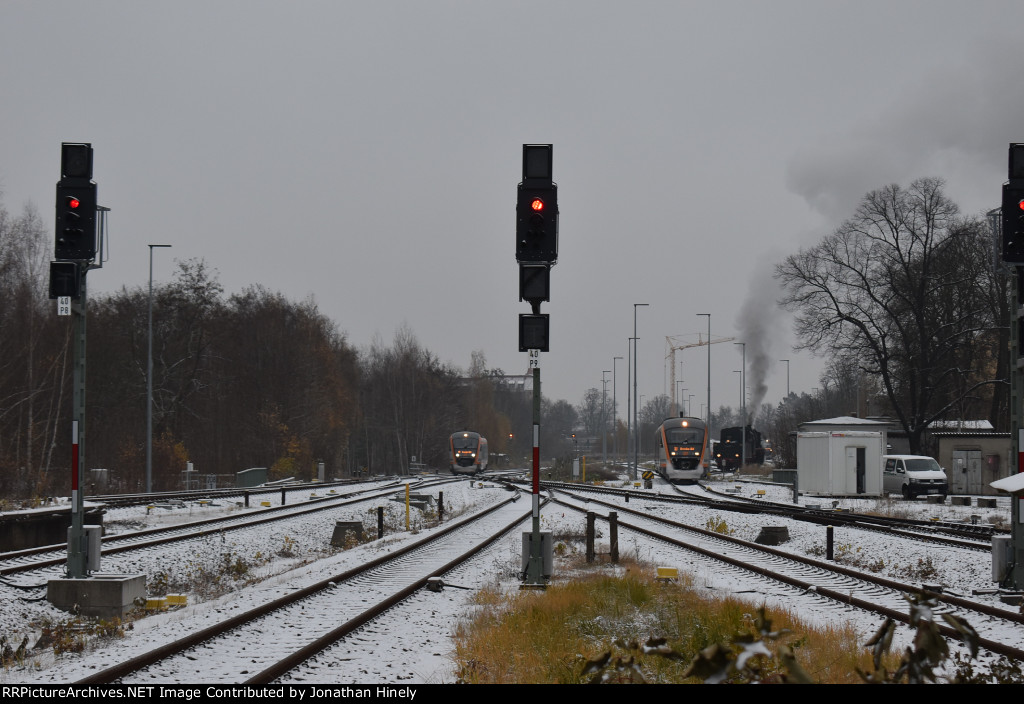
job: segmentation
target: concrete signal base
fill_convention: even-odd
[[[136,599],[140,599],[144,603],[146,596],[146,578],[144,574],[131,575],[95,574],[87,578],[64,578],[49,580],[47,590],[47,600],[59,609],[89,617],[104,618],[123,617],[136,606]]]

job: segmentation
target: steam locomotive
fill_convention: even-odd
[[[715,453],[715,458],[720,469],[725,470],[733,470],[740,467],[744,457],[747,464],[764,465],[765,453],[760,432],[748,425],[744,428],[739,426],[722,429]],[[744,434],[746,443],[744,447]]]

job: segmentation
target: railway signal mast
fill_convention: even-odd
[[[1024,357],[1021,313],[1024,302],[1024,218],[1024,143],[1009,143],[1008,180],[1003,186],[1002,201],[1002,260],[1013,269],[1013,287],[1011,337],[1011,425],[1018,461],[1017,474],[998,481],[993,485],[1012,494],[1011,533],[1006,560],[1009,570],[1001,584],[1019,590],[1024,589],[1024,429],[1021,421],[1024,414]],[[994,545],[993,558],[998,558]]]
[[[519,284],[519,299],[530,302],[532,313],[519,315],[519,351],[528,353],[533,376],[532,532],[524,536],[524,560],[525,564],[523,588],[544,588],[550,573],[545,568],[545,546],[550,552],[552,535],[540,531],[540,465],[539,442],[541,395],[539,353],[549,351],[549,316],[540,312],[541,302],[550,301],[550,269],[557,262],[558,226],[557,185],[552,180],[553,144],[523,144],[522,179],[517,188],[516,225],[516,256],[520,271]]]
[[[95,260],[102,241],[104,217],[107,210],[97,204],[97,184],[92,180],[93,150],[90,143],[61,143],[61,177],[56,187],[54,259],[51,263],[49,297],[57,300],[57,315],[71,315],[73,319],[73,407],[71,477],[71,524],[68,535],[68,552],[67,573],[70,578],[85,578],[88,573],[98,568],[99,527],[85,529],[83,484],[85,461],[85,412],[86,276],[89,270],[103,266]]]

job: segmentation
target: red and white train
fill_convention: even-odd
[[[454,474],[467,474],[474,475],[487,469],[488,463],[488,446],[486,438],[475,432],[469,431],[460,431],[450,435],[450,471]]]
[[[658,471],[666,479],[673,482],[695,481],[707,475],[709,458],[707,453],[708,441],[706,424],[702,419],[690,417],[668,418],[657,428],[655,440],[658,458]]]

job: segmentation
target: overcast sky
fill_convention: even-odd
[[[785,395],[788,357],[793,392],[819,387],[820,361],[792,349],[791,321],[778,307],[770,274],[776,262],[833,230],[868,190],[925,176],[945,178],[948,195],[970,214],[998,207],[1009,141],[1024,141],[1024,54],[1013,48],[1024,19],[1020,1],[788,2],[383,2],[3,1],[0,5],[0,184],[7,209],[16,212],[31,201],[51,224],[62,141],[92,142],[99,202],[110,209],[110,262],[88,276],[91,294],[148,284],[148,244],[172,244],[154,254],[154,279],[169,281],[176,259],[205,258],[229,294],[256,282],[298,301],[310,295],[358,349],[378,335],[388,344],[403,323],[442,360],[467,369],[472,350],[483,350],[490,366],[521,375],[529,362],[518,350],[517,316],[530,308],[519,300],[514,238],[515,203],[523,143],[552,143],[560,210],[560,247],[550,301],[552,351],[540,357],[544,395],[577,403],[586,389],[616,378],[620,413],[625,412],[626,359],[636,311],[640,394],[647,400],[667,390],[666,336],[695,339],[711,315],[712,336],[746,341],[748,368],[758,349],[770,363],[767,402]],[[712,346],[712,406],[740,403],[740,349],[728,342]],[[707,347],[681,352],[683,384],[697,414],[707,395]],[[763,347],[743,319],[757,320],[768,337]]]

